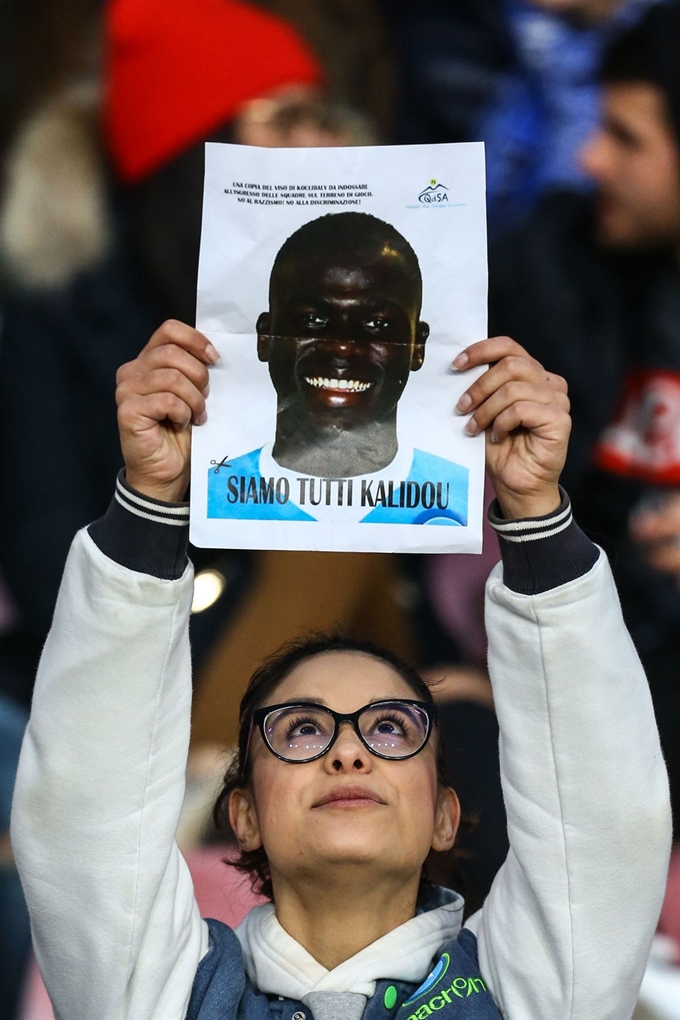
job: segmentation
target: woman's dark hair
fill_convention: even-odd
[[[239,717],[238,748],[224,775],[223,785],[214,806],[213,819],[218,830],[231,831],[228,816],[229,800],[233,790],[249,786],[250,764],[248,753],[252,712],[260,707],[299,663],[326,653],[337,652],[357,652],[368,656],[391,667],[411,689],[419,701],[435,703],[430,688],[417,670],[392,652],[371,642],[349,638],[339,633],[318,633],[285,644],[278,652],[267,658],[253,674],[240,704]],[[424,864],[419,899],[423,899],[435,884],[460,887],[461,880],[457,867],[458,860],[465,853],[455,849],[439,853],[431,850]],[[240,851],[225,862],[250,876],[253,891],[273,900],[273,893],[269,863],[263,847],[253,851]],[[436,761],[438,782],[445,787],[454,785],[448,772],[442,739],[437,732]],[[474,821],[464,816],[462,820],[463,827],[472,827]]]

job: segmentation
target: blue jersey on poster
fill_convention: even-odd
[[[389,467],[375,476],[366,475],[355,478],[317,478],[282,470],[278,475],[262,475],[260,466],[263,447],[208,469],[208,518],[219,519],[290,521],[317,521],[333,513],[336,520],[342,519],[343,511],[331,509],[343,507],[359,523],[396,524],[426,524],[452,526],[467,526],[469,473],[467,468],[422,450],[414,449],[407,478],[389,478]]]

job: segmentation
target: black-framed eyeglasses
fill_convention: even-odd
[[[290,763],[310,762],[325,755],[336,741],[342,722],[350,722],[362,743],[372,754],[385,759],[403,760],[418,754],[426,745],[438,716],[435,704],[407,699],[395,699],[373,702],[350,714],[342,714],[315,703],[302,701],[269,706],[255,710],[252,714],[251,728],[257,726],[269,751],[282,761]]]

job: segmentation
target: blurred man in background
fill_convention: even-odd
[[[599,123],[601,92],[598,75],[604,49],[618,32],[635,22],[655,0],[509,0],[505,3],[507,32],[514,54],[513,66],[501,77],[500,85],[475,127],[486,144],[489,218],[492,232],[499,234],[524,222],[542,196],[560,187],[584,192],[590,190],[591,182],[577,158],[582,144]]]
[[[597,75],[604,48],[615,34],[635,22],[655,0],[460,0],[454,5],[441,0],[389,0],[390,14],[403,55],[402,84],[407,102],[400,112],[400,127],[407,141],[451,141],[484,140],[487,150],[487,189],[490,233],[495,237],[524,223],[545,193],[558,187],[589,191],[591,182],[578,163],[577,151],[599,121],[600,90]]]
[[[574,425],[572,451],[564,479],[586,529],[611,552],[627,622],[648,673],[671,779],[677,839],[680,829],[680,433],[680,0],[667,0],[648,12],[639,26],[622,35],[606,53],[601,77],[604,88],[603,123],[581,152],[582,167],[596,186],[594,200],[559,194],[546,199],[527,227],[498,246],[491,261],[491,332],[502,326],[569,381]]]

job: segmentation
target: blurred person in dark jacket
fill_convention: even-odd
[[[593,200],[559,193],[547,198],[527,227],[499,245],[491,258],[491,331],[502,326],[569,382],[574,428],[565,479],[581,521],[611,554],[626,620],[649,677],[671,781],[677,837],[680,833],[680,353],[680,0],[668,0],[651,9],[640,24],[613,42],[605,57],[602,73],[604,92],[603,124],[581,152],[582,165],[596,186]]]
[[[398,0],[388,5],[402,54],[402,83],[406,100],[401,119],[401,129],[408,141],[484,140],[487,148],[487,189],[490,232],[495,237],[525,222],[544,193],[558,186],[588,191],[591,182],[578,163],[578,150],[599,120],[600,90],[596,79],[604,48],[615,34],[636,21],[655,0],[460,0],[454,5],[441,0]]]
[[[498,235],[525,222],[543,195],[559,187],[588,192],[592,185],[577,156],[583,144],[599,123],[601,98],[598,75],[604,49],[615,35],[634,23],[655,0],[505,0],[506,30],[513,54],[512,65],[501,75],[489,106],[483,110],[474,129],[486,144],[489,221],[492,233]]]

